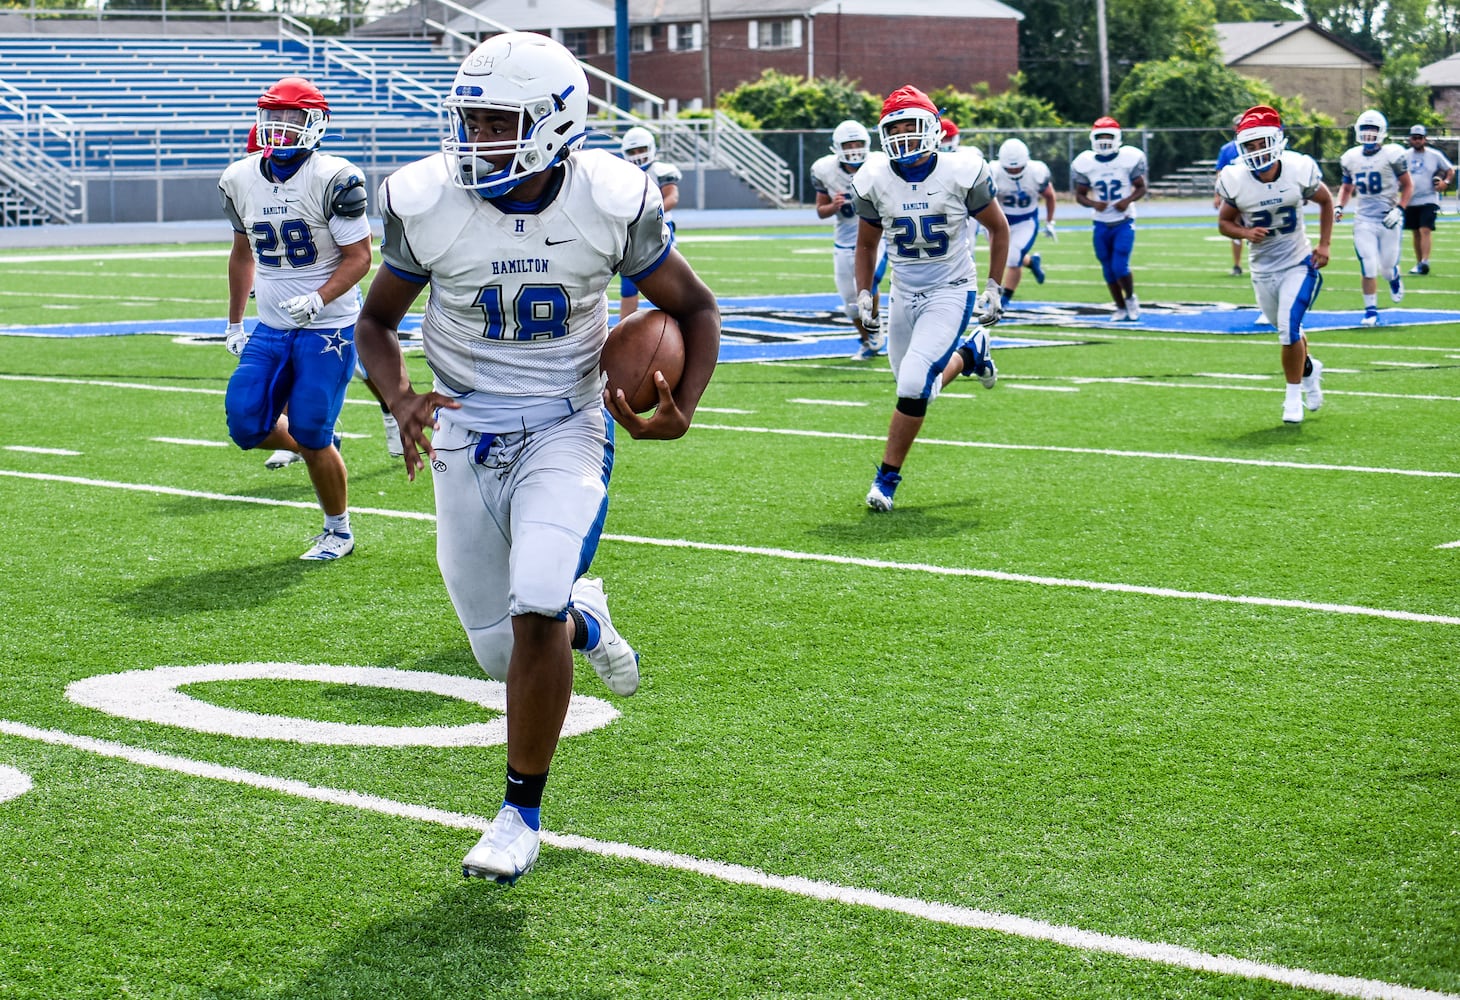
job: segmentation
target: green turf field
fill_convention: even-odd
[[[596,558],[618,626],[642,654],[643,688],[618,699],[579,661],[575,734],[562,740],[542,814],[549,835],[538,867],[512,890],[460,877],[460,859],[501,801],[505,748],[487,734],[499,719],[435,568],[431,491],[385,455],[378,410],[358,382],[342,417],[358,549],[337,564],[298,561],[320,521],[302,465],[275,471],[227,444],[222,394],[234,361],[221,345],[166,335],[52,339],[0,336],[0,569],[0,998],[812,998],[1434,997],[1460,991],[1460,326],[1392,326],[1314,335],[1311,350],[1328,365],[1323,410],[1283,427],[1276,337],[1173,334],[1104,326],[1039,333],[1073,345],[999,351],[1000,386],[956,385],[933,405],[890,515],[863,506],[894,400],[885,360],[721,365],[687,437],[672,443],[619,440],[606,536]],[[223,245],[0,251],[0,324],[199,318],[198,333],[221,334],[226,292]],[[826,243],[685,231],[682,250],[722,296],[831,291]],[[1153,224],[1139,234],[1133,267],[1142,301],[1252,302],[1215,228]],[[1073,221],[1056,245],[1041,241],[1049,282],[1020,296],[1099,303],[1106,297],[1087,242]],[[1434,275],[1409,279],[1405,307],[1460,310],[1460,249],[1449,217],[1436,235]],[[190,667],[120,706],[97,707],[78,680]],[[1343,225],[1318,309],[1360,309],[1358,272]],[[320,743],[273,738],[278,718],[319,723]],[[172,703],[172,687],[195,700],[175,723],[136,719]],[[400,671],[439,686],[403,691]]]

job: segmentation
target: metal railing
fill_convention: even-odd
[[[0,123],[0,195],[5,207],[0,212],[0,225],[47,223],[71,223],[84,220],[86,213],[86,188],[80,177],[71,167],[41,151],[24,130]]]
[[[322,48],[322,62],[327,69],[332,63],[362,78],[370,85],[370,97],[372,101],[379,100],[379,78],[378,61],[373,57],[345,43],[333,38],[324,38]]]

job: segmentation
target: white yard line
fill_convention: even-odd
[[[986,931],[1177,968],[1277,983],[1338,996],[1395,1000],[1460,1000],[1460,996],[1363,978],[1336,975],[1203,952],[1182,946],[1117,936],[1015,915],[900,896],[796,876],[776,875],[746,866],[575,835],[543,831],[543,842],[557,849],[579,851],[693,874],[727,883],[777,891],[811,899],[890,912],[957,927]],[[312,801],[478,833],[490,824],[487,818],[389,799],[351,790],[321,786],[56,730],[0,719],[0,733],[53,745],[64,746],[156,769],[281,793]]]
[[[1460,625],[1460,617],[1363,606],[1184,590],[1168,588],[915,563],[906,563],[773,548],[613,534],[603,534],[603,540],[634,544],[742,554],[796,561],[930,574],[951,577],[967,577],[1041,586],[1292,609],[1426,623]],[[313,510],[318,508],[314,501],[291,501],[212,493],[158,486],[0,469],[0,476],[148,493]],[[351,512],[434,522],[433,513],[358,507]]]

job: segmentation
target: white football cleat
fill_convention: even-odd
[[[884,473],[878,470],[866,497],[866,505],[874,511],[888,512],[894,508],[894,494],[902,478],[899,473]]]
[[[1402,279],[1398,276],[1396,267],[1396,276],[1389,281],[1390,289],[1390,295],[1392,303],[1400,303],[1404,297],[1404,289]]]
[[[1140,308],[1137,300],[1135,296],[1127,296],[1126,317],[1128,321],[1139,321],[1140,317]]]
[[[523,875],[529,872],[538,860],[540,848],[540,834],[528,826],[517,809],[504,804],[476,845],[467,853],[462,862],[463,876],[491,879],[499,884],[512,885]]]
[[[1108,318],[1109,322],[1123,322],[1129,320],[1128,312],[1124,307],[1113,311]]]
[[[581,577],[574,583],[571,593],[571,604],[590,614],[600,625],[600,640],[596,646],[582,651],[598,675],[613,693],[624,696],[632,695],[639,687],[639,656],[614,627],[609,616],[602,580],[595,578]]]
[[[307,552],[300,556],[300,560],[319,561],[334,560],[350,554],[354,547],[353,535],[330,531],[326,531],[312,538],[313,545]]]
[[[1366,307],[1364,315],[1361,320],[1361,326],[1366,327],[1374,327],[1378,325],[1380,321],[1379,313],[1375,307]]]
[[[388,456],[397,458],[402,457],[404,453],[400,430],[396,418],[390,412],[384,412],[383,417],[383,423]]]
[[[302,455],[296,452],[285,449],[280,449],[273,452],[265,461],[265,467],[269,469],[276,469],[285,467],[292,464],[304,461]]]
[[[1323,393],[1321,387],[1321,378],[1324,366],[1319,360],[1310,356],[1312,367],[1311,374],[1303,377],[1301,381],[1303,393],[1304,404],[1309,411],[1317,411],[1323,404]]]
[[[1303,402],[1299,399],[1285,400],[1282,412],[1282,419],[1285,424],[1297,424],[1302,422],[1304,417]]]

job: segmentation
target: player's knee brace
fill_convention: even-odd
[[[925,416],[928,408],[928,400],[924,398],[912,397],[898,397],[895,407],[896,411],[911,417],[920,418]]]

